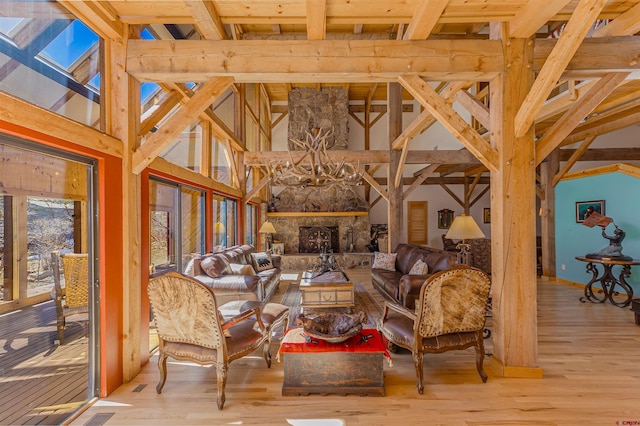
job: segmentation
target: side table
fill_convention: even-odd
[[[625,307],[629,305],[633,297],[633,288],[626,282],[625,278],[630,276],[631,266],[636,265],[640,265],[640,260],[618,260],[611,258],[606,258],[598,259],[582,257],[576,257],[576,259],[583,262],[587,262],[586,271],[592,274],[592,277],[585,287],[584,296],[580,298],[581,303],[588,301],[596,303],[603,303],[609,300],[614,306]],[[615,277],[612,270],[617,265],[623,267],[618,278]],[[617,301],[612,297],[617,294],[623,294],[627,296],[623,301]],[[594,283],[599,283],[603,290],[594,292],[592,287]],[[603,271],[600,276],[597,264],[602,265]],[[618,292],[615,287],[619,287],[623,291]]]

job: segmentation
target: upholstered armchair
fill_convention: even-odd
[[[54,287],[52,293],[55,302],[57,322],[57,338],[54,343],[60,345],[64,343],[64,331],[66,327],[66,318],[73,315],[81,314],[85,314],[89,312],[89,288],[88,253],[71,253],[60,256],[58,252],[51,252],[51,262],[54,281]],[[62,274],[60,270],[60,259],[62,259]],[[61,283],[64,282],[64,290]]]
[[[170,272],[150,280],[148,287],[148,294],[159,339],[159,350],[158,367],[160,371],[160,380],[155,390],[160,394],[167,378],[166,362],[168,357],[195,362],[202,365],[214,365],[217,373],[217,404],[219,411],[224,407],[228,365],[233,361],[249,354],[262,346],[264,358],[269,369],[271,365],[271,356],[269,344],[272,328],[275,324],[265,324],[264,318],[281,323],[283,316],[288,317],[288,312],[274,315],[263,315],[259,306],[255,306],[225,321],[217,307],[213,291],[195,279],[174,272]]]
[[[423,357],[425,353],[440,353],[451,350],[457,350],[475,347],[476,355],[476,368],[483,382],[488,379],[483,367],[484,355],[483,331],[490,288],[490,278],[484,271],[467,266],[458,266],[436,273],[429,277],[421,287],[420,296],[416,301],[415,312],[397,304],[386,301],[383,316],[378,325],[380,333],[388,340],[389,344],[408,349],[412,352],[417,378],[417,391],[423,394]]]

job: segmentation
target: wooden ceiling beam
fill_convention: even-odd
[[[109,3],[90,0],[85,1],[69,0],[57,0],[61,4],[86,25],[103,38],[118,39],[124,38],[125,34],[125,28],[123,22],[118,18],[118,14]]]
[[[528,38],[534,35],[535,33],[564,7],[569,3],[569,0],[548,0],[541,2],[538,0],[529,0],[524,6],[520,8],[516,14],[509,22],[509,38]]]
[[[403,198],[405,199],[419,186],[430,176],[431,176],[441,164],[435,163],[423,168],[420,173],[417,177],[416,175],[414,180],[403,194]]]
[[[529,130],[542,106],[574,55],[597,17],[606,3],[606,0],[581,0],[568,21],[557,43],[545,61],[532,86],[515,117],[515,133],[517,137],[523,137]]]
[[[593,37],[603,37],[625,35],[633,35],[640,31],[640,4],[636,4],[635,6],[623,13],[605,25],[605,26],[594,32]]]
[[[481,164],[467,149],[462,150],[411,150],[407,156],[406,164],[429,164],[433,163],[446,164],[457,164],[461,163],[470,164]],[[363,164],[389,164],[389,151],[385,150],[330,150],[326,153],[332,161],[337,163],[344,159],[347,162]],[[263,166],[273,162],[299,161],[304,154],[304,151],[246,151],[244,154],[244,165],[248,167],[253,166]]]
[[[591,136],[597,136],[612,132],[633,125],[640,123],[640,107],[634,107],[604,119],[599,119],[599,115],[589,119],[581,124],[568,136],[562,142],[561,146],[564,146],[579,142]]]
[[[579,147],[573,153],[563,166],[561,170],[555,175],[552,182],[552,186],[556,186],[557,184],[562,178],[580,158],[588,149],[592,142],[595,141],[596,137],[590,137],[585,139]]]
[[[336,83],[381,82],[395,81],[399,74],[410,72],[431,78],[447,76],[436,80],[455,79],[475,81],[492,79],[504,68],[501,43],[495,40],[428,40],[424,41],[366,40],[342,40],[262,41],[244,40],[240,42],[228,40],[131,40],[128,44],[127,71],[140,81],[169,82],[205,81],[214,76],[233,76],[237,82],[290,83],[323,83],[329,81]]]
[[[404,33],[403,38],[405,40],[426,40],[432,32],[449,1],[450,0],[420,0],[419,4],[414,12],[410,22]]]
[[[398,79],[402,86],[414,96],[426,109],[430,110],[431,114],[453,135],[491,171],[497,171],[498,157],[497,151],[472,128],[468,123],[464,121],[456,111],[436,92],[426,82],[416,75],[401,75]]]
[[[187,102],[170,117],[166,121],[155,133],[151,134],[143,144],[133,153],[132,162],[133,166],[132,169],[133,173],[138,174],[156,158],[165,148],[171,144],[174,140],[185,128],[196,120],[204,110],[210,107],[214,100],[218,98],[233,82],[233,78],[215,78],[203,84]]]
[[[326,21],[327,9],[326,0],[306,0],[306,16],[307,36],[308,40],[324,40],[326,37]]]
[[[42,132],[45,128],[47,133],[52,137],[67,141],[104,153],[117,157],[122,159],[124,149],[122,141],[78,122],[38,107],[4,92],[0,91],[0,120],[23,127],[35,132]]]
[[[384,190],[380,184],[368,173],[362,168],[360,167],[358,171],[363,179],[382,196],[385,200],[389,201],[389,196],[388,192]]]
[[[490,130],[490,123],[489,116],[490,114],[488,106],[484,104],[477,98],[466,90],[459,90],[454,97],[485,129]]]
[[[212,40],[222,40],[228,38],[221,20],[215,8],[214,2],[199,0],[185,0],[185,5],[193,17],[197,29],[203,39]]]
[[[564,138],[570,134],[575,128],[589,113],[618,87],[624,80],[628,74],[622,73],[612,73],[602,78],[578,101],[558,120],[554,123],[551,127],[536,143],[536,165],[540,164],[552,151],[560,145]]]
[[[402,149],[404,140],[411,139],[428,128],[437,121],[430,112],[431,111],[425,109],[407,127],[391,144],[391,148],[394,150]],[[474,82],[450,82],[441,90],[440,94],[445,100],[450,101],[458,91],[464,90],[471,86]]]
[[[592,148],[583,153],[580,157],[581,161],[607,161],[611,162],[634,161],[640,161],[640,148],[598,148],[594,149]],[[560,155],[560,161],[568,161],[572,157],[576,150],[568,148],[559,149]]]

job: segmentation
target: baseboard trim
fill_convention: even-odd
[[[491,361],[491,368],[495,371],[497,375],[507,378],[522,378],[543,379],[543,369],[539,367],[531,367],[509,366],[504,366],[501,361],[492,356]]]

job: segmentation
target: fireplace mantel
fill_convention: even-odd
[[[266,215],[268,217],[339,217],[362,216],[367,216],[370,214],[365,211],[349,211],[347,212],[267,212]]]

